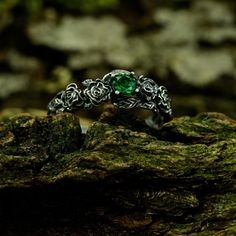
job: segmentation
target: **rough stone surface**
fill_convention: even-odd
[[[96,122],[91,126],[85,136],[81,137],[78,117],[68,114],[38,118],[27,115],[21,115],[1,124],[0,151],[0,222],[1,235],[51,235],[179,235],[234,235],[236,231],[236,201],[236,121],[222,114],[216,113],[202,113],[195,117],[184,117],[176,118],[163,126],[159,131],[147,130],[147,133],[138,130],[134,122],[132,129],[127,126]]]

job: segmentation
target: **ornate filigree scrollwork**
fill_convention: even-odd
[[[171,102],[167,90],[164,86],[160,86],[152,79],[141,76],[137,77],[133,72],[122,70],[115,70],[105,75],[102,79],[93,80],[89,79],[82,82],[84,89],[81,89],[74,83],[69,84],[64,91],[57,94],[48,105],[49,114],[61,113],[60,112],[77,110],[81,108],[89,109],[100,104],[110,100],[113,104],[119,108],[129,109],[137,107],[153,110],[154,116],[148,120],[150,126],[157,127],[156,122],[165,122],[166,117],[170,117],[172,113],[171,106]]]

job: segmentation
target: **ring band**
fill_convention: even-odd
[[[142,75],[138,77],[135,73],[124,70],[113,70],[101,79],[91,80],[93,79],[88,79],[82,82],[84,89],[79,88],[77,84],[73,83],[69,84],[64,91],[59,92],[48,104],[48,114],[55,114],[63,112],[72,112],[81,108],[90,109],[103,103],[109,101],[119,108],[129,109],[137,107],[151,110],[153,111],[153,115],[145,120],[150,127],[157,129],[164,123],[170,120],[172,115],[171,102],[167,90],[164,86],[158,86],[155,81]]]

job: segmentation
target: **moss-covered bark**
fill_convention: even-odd
[[[18,116],[1,125],[0,184],[0,214],[2,235],[146,235],[236,235],[236,190],[235,186],[236,166],[236,121],[218,113],[204,113],[192,118],[188,117],[177,118],[166,124],[158,131],[147,133],[121,126],[98,122],[94,123],[83,138],[81,134],[78,117],[68,114],[38,118],[26,115]]]

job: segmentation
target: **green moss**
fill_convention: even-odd
[[[0,154],[0,188],[4,188],[6,186],[10,187],[11,186],[20,187],[21,185],[25,185],[26,183],[31,181],[33,177],[37,174],[38,170],[38,168],[41,164],[43,162],[42,158],[38,158],[31,156],[19,156],[19,152],[17,156],[12,156],[8,155]]]
[[[0,188],[15,187],[32,187],[39,183],[43,186],[51,187],[57,186],[68,203],[68,196],[79,195],[73,208],[77,207],[86,192],[84,208],[88,210],[92,204],[96,209],[95,218],[104,220],[117,218],[116,225],[120,225],[121,219],[127,219],[127,214],[141,213],[153,218],[149,231],[158,232],[163,231],[167,235],[213,235],[217,232],[226,232],[232,236],[236,229],[234,224],[236,212],[235,178],[236,164],[235,139],[229,134],[234,132],[234,121],[221,116],[209,115],[207,119],[198,117],[185,119],[179,118],[166,125],[171,131],[176,130],[181,124],[186,136],[191,129],[191,125],[196,128],[193,136],[188,136],[190,143],[164,141],[142,132],[133,131],[123,126],[115,126],[97,122],[86,132],[83,150],[78,147],[70,149],[68,153],[64,152],[66,148],[77,142],[80,134],[79,118],[70,114],[59,114],[55,116],[35,117],[23,115],[10,119],[8,124],[2,124],[0,140],[2,144],[0,158]],[[214,124],[217,131],[226,130],[227,135],[225,140],[217,140],[217,132],[213,130]],[[97,215],[98,205],[103,207],[103,203],[110,211]],[[61,186],[73,187],[72,192],[68,192]],[[204,139],[209,139],[209,129],[213,138],[210,143]],[[171,132],[166,134],[166,141],[173,134]],[[143,234],[149,235],[144,228]],[[123,214],[120,219],[116,214]],[[196,137],[200,138],[196,144]],[[130,215],[131,220],[136,219]],[[188,128],[184,129],[184,123]],[[109,218],[103,218],[110,214]]]

